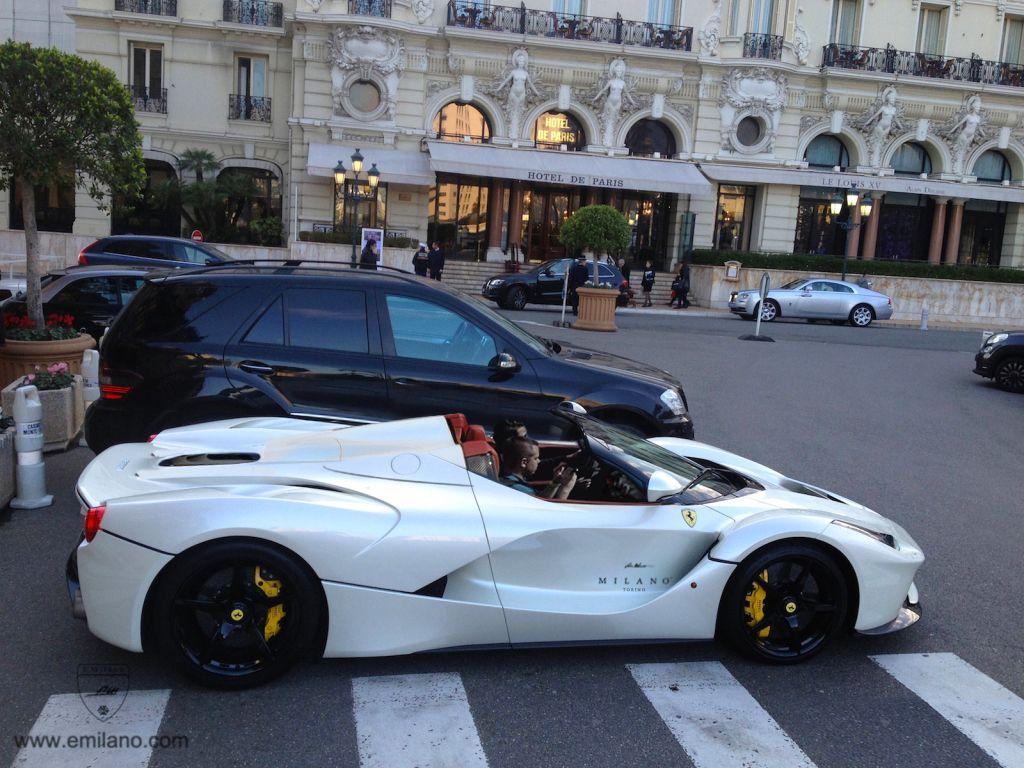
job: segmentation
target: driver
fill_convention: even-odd
[[[539,495],[526,481],[536,473],[540,460],[540,452],[538,442],[527,437],[516,436],[506,440],[501,447],[502,483],[516,490],[532,495],[538,495],[544,498],[566,500],[577,483],[576,471],[566,463],[559,464],[554,470],[551,483]]]

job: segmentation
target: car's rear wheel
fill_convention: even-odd
[[[266,683],[284,672],[310,648],[317,631],[321,611],[320,586],[311,572],[294,558],[265,543],[249,541],[223,541],[185,554],[174,560],[157,583],[153,597],[150,629],[161,656],[172,659],[185,674],[205,685],[218,688],[238,689]]]
[[[871,307],[865,304],[855,306],[851,311],[848,319],[851,325],[858,327],[868,327],[874,319],[874,312]]]
[[[527,303],[527,298],[526,291],[520,286],[514,286],[507,292],[505,300],[510,309],[516,310],[520,310],[524,309]]]
[[[1005,390],[1018,393],[1024,392],[1024,357],[1009,357],[1000,362],[995,372],[994,380],[999,387]]]
[[[754,554],[739,566],[724,593],[719,614],[720,634],[741,652],[764,661],[783,664],[796,663],[807,659],[819,652],[845,626],[848,607],[848,585],[842,569],[832,556],[822,549],[801,543],[784,543],[770,546]]]
[[[765,322],[771,322],[781,315],[780,308],[777,302],[772,299],[767,299],[763,305],[759,304],[755,310],[755,318],[760,311],[761,320]]]

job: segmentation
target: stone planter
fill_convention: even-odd
[[[84,405],[81,376],[76,375],[73,385],[64,389],[38,391],[43,408],[43,416],[44,452],[65,450],[78,434],[84,420]],[[2,391],[3,413],[13,415],[15,391],[22,383],[20,378],[5,387]]]
[[[15,473],[16,459],[14,448],[14,436],[16,430],[12,427],[0,433],[0,509],[5,508],[14,496],[16,491],[16,477]]]
[[[611,289],[589,288],[582,287],[577,289],[579,299],[578,318],[573,324],[573,328],[584,330],[608,332],[613,332],[617,330],[615,322],[616,301],[619,291]]]
[[[83,352],[96,346],[95,340],[89,334],[81,334],[75,339],[52,341],[22,341],[7,339],[0,349],[0,385],[4,386],[28,374],[35,372],[37,366],[43,369],[55,363],[64,362],[68,364],[70,372],[76,374],[80,373]]]

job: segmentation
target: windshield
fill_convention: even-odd
[[[637,474],[648,478],[657,470],[667,471],[677,478],[683,487],[687,486],[699,477],[703,468],[691,461],[675,454],[639,436],[634,435],[602,422],[588,417],[576,416],[575,418],[591,443],[597,441],[621,462],[626,465]]]
[[[803,284],[807,280],[803,279],[797,279],[789,282],[781,286],[780,286],[778,290],[791,290]]]
[[[233,258],[221,250],[207,244],[203,244],[199,247],[206,252],[211,254],[224,261],[234,261]]]

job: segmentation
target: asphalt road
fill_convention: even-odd
[[[477,755],[496,768],[543,766],[724,766],[680,744],[675,735],[682,717],[664,714],[644,694],[627,665],[718,662],[777,726],[776,734],[820,768],[1006,766],[958,729],[956,716],[943,715],[870,658],[887,654],[954,654],[1012,697],[1024,697],[1024,556],[1024,460],[1024,397],[1003,393],[970,372],[980,334],[880,328],[858,329],[787,322],[764,326],[776,344],[739,341],[754,325],[731,318],[709,319],[679,316],[622,316],[618,334],[596,334],[553,328],[551,312],[513,313],[531,332],[644,360],[676,374],[683,381],[699,439],[733,450],[799,478],[852,497],[897,520],[915,536],[928,558],[918,577],[925,619],[904,633],[878,638],[850,637],[803,666],[781,669],[752,664],[713,644],[558,649],[326,661],[301,665],[282,681],[256,691],[226,694],[197,689],[166,671],[160,660],[124,653],[95,639],[68,611],[61,570],[82,526],[73,492],[76,475],[92,456],[86,448],[50,456],[47,463],[54,508],[32,512],[5,512],[0,519],[1,708],[0,765],[10,765],[18,752],[14,737],[28,733],[55,694],[76,693],[79,664],[129,664],[132,691],[171,690],[158,732],[189,737],[188,749],[159,749],[134,764],[156,766],[356,766],[373,764],[364,731],[358,731],[352,691],[379,676],[442,674],[461,683],[471,723],[443,719],[430,741],[436,750],[476,729]],[[88,755],[67,750],[46,757],[22,752],[22,765],[86,765]],[[755,747],[763,740],[766,756],[751,765],[775,765],[768,754],[774,731],[767,727],[746,729]],[[728,742],[734,711],[703,731]],[[706,715],[724,697],[702,699],[692,716]],[[110,729],[83,714],[82,731]],[[401,743],[407,722],[394,720],[394,739]],[[425,747],[413,764],[430,765],[431,748]],[[128,764],[104,759],[95,765]]]

